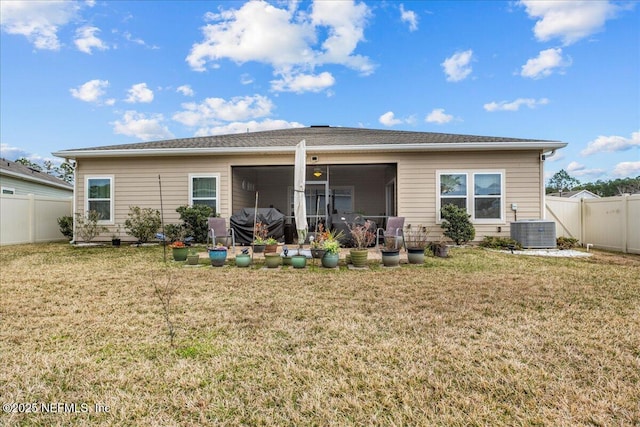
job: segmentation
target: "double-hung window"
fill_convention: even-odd
[[[439,220],[441,208],[447,204],[453,204],[461,208],[466,209],[474,223],[500,223],[504,221],[504,171],[483,171],[477,170],[475,171],[438,171],[437,176],[438,193],[437,202],[437,210]]]
[[[100,216],[100,222],[105,222],[109,223],[113,221],[113,177],[107,176],[102,176],[98,177],[86,177],[86,211],[96,211]]]
[[[219,174],[191,174],[189,181],[189,201],[190,205],[205,205],[211,207],[215,213],[219,212],[218,196],[219,192]]]

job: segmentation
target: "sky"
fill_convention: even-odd
[[[321,125],[553,140],[569,144],[545,162],[546,179],[562,169],[582,182],[640,176],[640,3],[633,1],[561,0],[481,1],[106,1],[0,1],[0,141],[2,158],[62,161],[50,154],[59,150],[177,138]]]

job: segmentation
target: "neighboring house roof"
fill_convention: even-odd
[[[0,175],[4,175],[47,186],[73,191],[73,185],[68,183],[67,182],[47,173],[3,158],[4,159],[0,159]]]
[[[307,151],[316,152],[407,151],[470,150],[497,150],[538,149],[551,151],[568,145],[558,141],[436,133],[321,126],[307,127],[213,136],[185,138],[168,140],[64,150],[52,153],[56,156],[65,158],[157,155],[185,155],[197,153],[208,154],[274,153],[281,152],[293,153],[296,146],[302,139],[306,140]]]
[[[569,198],[600,198],[600,196],[587,190],[578,190],[574,191],[560,192],[550,193],[546,195],[551,196]]]

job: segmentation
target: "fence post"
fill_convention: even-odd
[[[29,230],[28,234],[29,242],[34,244],[36,240],[36,223],[35,202],[35,198],[34,194],[28,194],[28,226]]]
[[[628,203],[628,199],[629,195],[625,193],[622,197],[622,205],[621,210],[623,218],[622,219],[623,228],[622,237],[622,249],[623,253],[628,253],[628,238],[629,226]]]

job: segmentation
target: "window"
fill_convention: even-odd
[[[211,207],[215,213],[219,213],[218,200],[218,193],[219,175],[190,175],[190,205],[205,205]]]
[[[113,202],[113,177],[87,177],[86,182],[87,195],[86,198],[86,211],[97,211],[100,215],[100,222],[112,222]]]
[[[439,188],[439,196],[437,202],[438,218],[441,207],[450,203],[466,209],[471,216],[472,221],[476,223],[500,223],[504,221],[504,188],[503,171],[470,171],[468,172],[438,172],[437,177],[437,184]]]
[[[10,195],[15,195],[15,189],[13,188],[6,187],[2,187],[1,190],[1,194]]]

